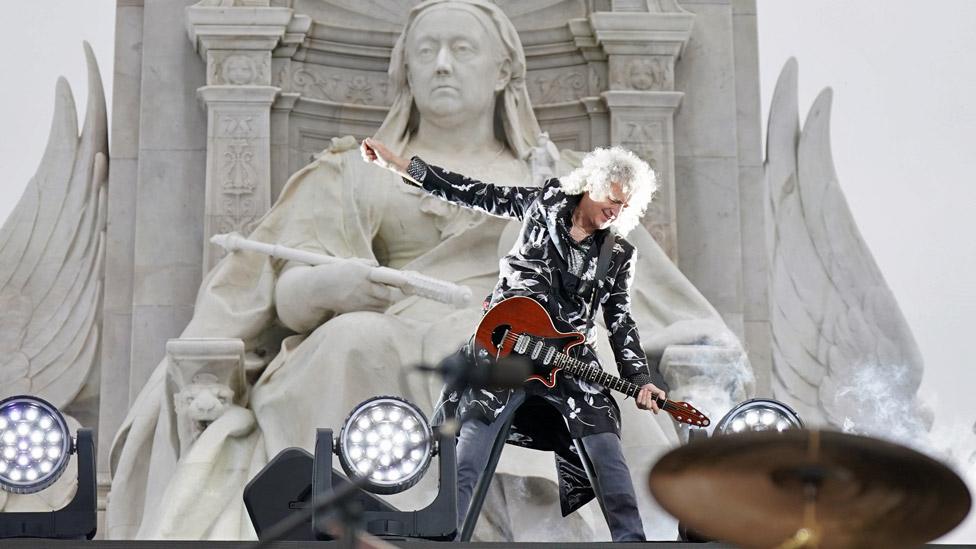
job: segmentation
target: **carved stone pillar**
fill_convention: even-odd
[[[224,254],[223,250],[209,243],[211,235],[233,231],[249,233],[255,221],[269,209],[271,202],[271,107],[281,89],[272,85],[272,53],[279,46],[290,47],[301,40],[300,36],[309,25],[295,25],[293,9],[268,6],[268,1],[252,0],[238,3],[205,1],[186,9],[187,30],[191,41],[207,65],[207,85],[199,88],[197,94],[208,113],[207,154],[203,271],[208,272]]]
[[[677,262],[677,244],[674,181],[674,141],[673,136],[674,114],[684,94],[674,91],[674,66],[690,36],[695,15],[681,9],[674,0],[659,0],[655,2],[613,2],[613,12],[597,12],[590,15],[589,22],[596,40],[608,57],[609,89],[602,94],[609,110],[610,124],[610,142],[631,149],[653,167],[659,179],[659,190],[643,222],[671,259]],[[637,11],[651,9],[657,11]]]

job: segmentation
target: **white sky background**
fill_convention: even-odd
[[[936,425],[944,429],[956,427],[958,439],[972,439],[976,407],[971,393],[976,386],[976,361],[973,357],[976,317],[976,146],[976,32],[976,0],[946,0],[919,2],[914,0],[758,0],[758,11],[763,123],[778,73],[790,55],[798,58],[801,121],[821,88],[833,87],[832,143],[838,178],[863,235],[908,319],[926,362],[922,394],[936,410]],[[4,74],[0,105],[0,162],[5,176],[0,181],[0,219],[7,218],[43,153],[53,112],[54,87],[58,75],[66,75],[73,89],[79,114],[83,117],[87,88],[81,40],[88,40],[96,51],[110,109],[115,0],[0,0],[0,74]],[[976,543],[976,521],[973,517],[949,539]]]

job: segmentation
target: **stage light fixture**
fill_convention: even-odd
[[[24,494],[39,492],[54,483],[62,474],[67,466],[72,448],[67,424],[62,415],[57,409],[42,399],[25,396],[9,397],[0,403],[0,488],[13,493]]]
[[[0,538],[26,537],[70,539],[93,538],[96,530],[96,505],[94,443],[91,430],[79,429],[76,437],[72,438],[64,417],[56,407],[41,398],[18,394],[0,401],[0,489],[17,494],[33,494],[48,488],[59,479],[67,467],[72,453],[77,455],[78,482],[75,496],[64,508],[48,512],[0,512]]]
[[[319,428],[316,433],[314,457],[298,447],[282,450],[244,489],[244,501],[256,533],[262,542],[285,539],[300,540],[330,539],[327,524],[337,510],[343,518],[369,533],[381,537],[445,540],[453,539],[457,531],[456,519],[457,473],[454,432],[432,429],[422,411],[412,403],[397,397],[381,396],[369,399],[357,405],[345,420],[337,438],[331,428]],[[419,510],[403,511],[377,496],[398,493],[413,487],[424,475],[436,456],[439,476],[438,494],[430,504]],[[312,502],[343,490],[354,479],[359,487],[327,508],[311,510]],[[334,457],[349,480],[333,466]]]
[[[771,399],[757,398],[742,402],[729,411],[720,421],[716,427],[715,434],[731,434],[743,432],[775,431],[782,432],[791,429],[803,429],[803,424],[799,416],[792,408],[781,402]]]
[[[406,490],[418,482],[430,464],[433,452],[432,431],[423,413],[414,405],[400,398],[383,396],[370,399],[358,405],[345,420],[339,435],[338,455],[341,466],[349,477],[366,476],[366,489],[376,494],[393,494]]]

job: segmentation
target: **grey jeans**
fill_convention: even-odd
[[[613,433],[602,433],[583,437],[581,442],[591,461],[601,489],[596,497],[602,497],[602,503],[613,541],[645,541],[644,532],[636,501],[636,496],[619,438]],[[466,421],[461,428],[457,443],[458,481],[458,528],[463,524],[464,517],[470,504],[475,484],[487,465],[491,448],[502,427],[526,398],[524,391],[519,390],[514,392],[507,405],[499,416],[490,424],[475,420]]]

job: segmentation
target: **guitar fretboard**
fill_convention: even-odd
[[[634,398],[640,393],[641,386],[612,375],[598,367],[581,361],[561,351],[541,338],[526,334],[510,333],[505,336],[516,353],[524,355],[536,360],[541,360],[546,364],[561,368],[579,379],[596,383]],[[673,402],[655,396],[658,406],[667,411],[674,409]]]

